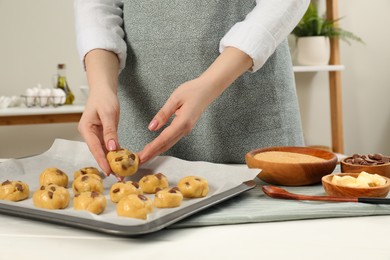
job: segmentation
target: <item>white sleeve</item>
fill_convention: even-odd
[[[261,68],[277,47],[292,31],[304,14],[308,7],[310,0],[256,0],[256,7],[248,14],[244,20],[235,24],[220,41],[220,53],[228,46],[237,48],[249,55],[253,60],[253,66],[250,71],[256,71]]]
[[[123,5],[122,1],[118,0],[75,0],[74,3],[76,32],[77,38],[77,47],[81,61],[84,66],[84,59],[86,54],[93,49],[103,49],[111,51],[117,54],[120,62],[120,70],[124,69],[126,58],[126,44],[124,40],[123,19],[122,20],[123,11],[122,9]]]

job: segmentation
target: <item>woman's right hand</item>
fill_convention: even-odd
[[[118,146],[117,129],[119,117],[119,103],[116,94],[109,91],[104,92],[102,91],[95,93],[91,91],[84,111],[79,123],[78,128],[79,131],[86,142],[92,154],[103,171],[107,176],[111,173],[111,169],[106,158],[106,155],[108,151],[116,150]]]
[[[116,150],[120,147],[118,143],[117,129],[119,120],[119,103],[117,95],[117,84],[119,68],[119,64],[117,55],[109,51],[97,49],[88,53],[85,58],[85,63],[89,87],[89,93],[87,103],[85,109],[78,125],[78,129],[88,146],[91,152],[102,170],[107,176],[112,173],[106,157],[108,151]]]

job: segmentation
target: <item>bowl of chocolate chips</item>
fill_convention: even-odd
[[[347,157],[340,161],[341,171],[343,173],[359,173],[364,171],[368,173],[381,175],[386,177],[390,177],[390,156],[386,156],[379,153],[371,154],[365,155],[355,154],[349,157]]]

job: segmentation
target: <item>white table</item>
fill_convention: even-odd
[[[29,108],[25,107],[15,107],[3,109],[0,109],[0,125],[11,125],[34,124],[59,123],[75,122],[79,121],[84,110],[85,106],[81,104],[77,104],[73,105],[67,105],[56,107],[33,107]]]
[[[390,216],[326,219],[248,224],[162,230],[152,234],[134,238],[125,238],[117,237],[24,219],[0,215],[0,259],[54,259],[58,260],[81,259],[154,259],[272,259],[360,259],[371,260],[390,259],[390,243],[388,238],[390,233]]]

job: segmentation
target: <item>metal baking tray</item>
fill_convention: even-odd
[[[3,201],[0,201],[0,213],[3,214],[26,218],[78,228],[89,230],[120,236],[135,236],[155,232],[160,230],[191,215],[199,212],[214,205],[222,202],[249,190],[254,188],[256,185],[255,181],[251,180],[245,182],[238,186],[226,191],[207,198],[191,205],[177,210],[171,213],[156,219],[150,222],[146,222],[139,225],[130,226],[105,222],[78,217],[59,214],[55,210],[51,211],[17,206],[12,203],[7,203]]]
[[[198,175],[208,180],[209,186],[209,192],[206,197],[194,199],[184,199],[180,207],[169,209],[160,209],[156,208],[148,216],[147,220],[134,219],[123,217],[118,217],[116,213],[116,204],[110,201],[109,192],[111,187],[117,180],[113,177],[103,178],[104,194],[107,200],[107,206],[104,212],[99,215],[73,209],[72,173],[76,170],[89,166],[98,167],[94,159],[85,143],[80,142],[57,139],[49,150],[39,155],[24,158],[7,160],[0,164],[0,183],[6,180],[20,180],[28,184],[30,189],[30,195],[28,199],[17,202],[0,200],[0,213],[85,229],[122,236],[134,236],[154,232],[162,229],[189,216],[253,188],[257,185],[252,180],[258,175],[258,170],[249,169],[243,165],[239,166],[200,162],[186,161],[178,158],[167,156],[159,156],[141,166],[137,173],[125,179],[127,180],[138,181],[143,175],[160,172],[165,174],[168,178],[170,186],[175,186],[182,177],[192,175]],[[48,167],[56,167],[67,173],[69,180],[68,188],[71,197],[70,205],[65,209],[59,210],[49,210],[37,208],[33,205],[32,196],[35,191],[39,189],[39,177],[41,172]],[[153,195],[147,195],[152,199]]]

